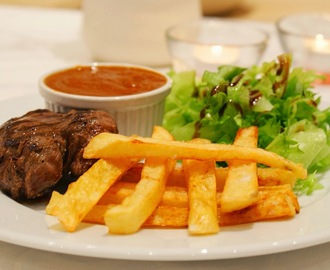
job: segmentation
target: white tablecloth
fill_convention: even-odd
[[[91,60],[81,38],[81,28],[82,18],[79,10],[71,10],[24,8],[2,5],[0,9],[0,101],[3,100],[28,94],[38,94],[37,81],[41,74],[56,68],[87,62]],[[89,269],[144,269],[169,269],[173,270],[180,269],[218,269],[270,269],[330,269],[330,243],[294,251],[269,255],[237,259],[194,262],[150,262],[101,259],[68,255],[37,250],[0,242],[0,270],[18,269],[30,270],[43,269],[55,270],[78,269],[82,270]],[[278,42],[274,35],[273,26],[265,25],[266,30],[270,32],[272,38],[269,47],[264,56],[264,60],[271,60],[281,52]]]

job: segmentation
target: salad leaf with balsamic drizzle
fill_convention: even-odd
[[[322,98],[313,93],[313,82],[320,77],[312,71],[306,71],[301,68],[291,68],[291,55],[283,54],[273,61],[249,68],[245,68],[234,66],[220,66],[216,72],[205,71],[201,79],[197,81],[194,70],[178,73],[170,72],[173,82],[172,90],[166,101],[163,126],[169,130],[177,140],[188,140],[198,137],[208,139],[215,143],[232,143],[239,128],[251,126],[259,126],[259,147],[275,152],[295,162],[304,164],[310,174],[309,181],[304,180],[304,184],[297,182],[298,192],[309,193],[320,187],[315,178],[317,174],[330,168],[330,108],[322,110],[318,107]]]

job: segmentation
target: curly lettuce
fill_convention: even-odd
[[[297,187],[301,185],[300,191],[304,190],[308,193],[320,187],[315,178],[315,173],[330,169],[330,108],[322,110],[318,107],[322,98],[313,93],[313,82],[320,78],[316,73],[298,68],[291,68],[291,56],[285,53],[273,61],[249,68],[245,68],[234,66],[220,66],[216,72],[205,71],[201,79],[196,81],[195,71],[189,71],[178,73],[170,72],[173,82],[172,91],[166,100],[163,126],[170,131],[177,140],[188,140],[198,137],[208,139],[215,143],[232,143],[238,129],[250,126],[258,126],[259,130],[258,146],[277,153],[295,162],[303,164],[310,174],[309,179],[304,181],[304,187],[298,180]]]

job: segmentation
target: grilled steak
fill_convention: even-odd
[[[109,132],[118,133],[116,122],[105,112],[96,110],[77,111],[73,110],[67,113],[56,113],[46,110],[41,110],[32,111],[20,117],[11,119],[5,123],[0,128],[0,190],[7,194],[15,200],[24,199],[31,199],[43,196],[58,183],[63,176],[69,174],[73,176],[78,176],[84,173],[95,161],[93,160],[87,160],[82,157],[83,149],[92,137],[101,132]]]

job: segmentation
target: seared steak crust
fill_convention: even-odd
[[[84,148],[92,137],[102,132],[118,133],[116,122],[105,112],[97,110],[71,111],[67,113],[56,113],[46,110],[39,109],[28,113],[20,117],[11,119],[5,123],[0,128],[0,190],[7,194],[15,200],[22,199],[32,199],[42,196],[52,188],[61,179],[63,175],[70,174],[73,176],[78,176],[84,173],[94,162],[94,160],[87,160],[82,157]]]

